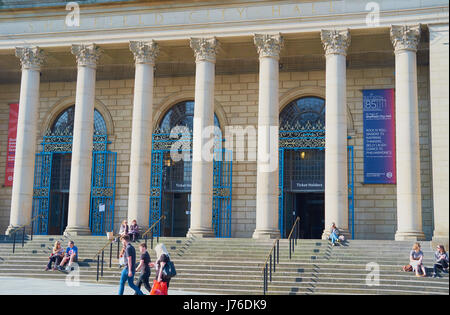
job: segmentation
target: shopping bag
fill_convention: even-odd
[[[168,295],[168,291],[167,284],[166,282],[159,282],[156,280],[154,280],[152,290],[151,289],[150,295]]]

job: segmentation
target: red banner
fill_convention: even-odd
[[[10,104],[9,118],[8,133],[7,156],[6,160],[5,181],[4,186],[12,186],[13,182],[14,172],[14,166],[16,146],[17,124],[18,120],[18,116],[19,104]]]

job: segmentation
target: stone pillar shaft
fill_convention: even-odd
[[[72,53],[76,55],[78,66],[74,123],[70,182],[68,224],[64,234],[79,235],[85,235],[90,234],[89,220],[90,218],[90,203],[91,187],[94,120],[95,89],[96,73],[96,64],[100,54],[100,49],[93,44],[88,45],[72,45]]]
[[[130,49],[133,53],[135,58],[135,79],[132,130],[130,161],[129,192],[128,207],[128,223],[135,219],[144,231],[149,225],[150,179],[151,174],[152,124],[153,91],[154,77],[154,66],[158,51],[158,45],[154,42],[130,42]]]
[[[407,26],[391,26],[391,38],[395,51],[396,98],[396,150],[397,172],[397,230],[395,240],[417,240],[425,238],[422,229],[421,184],[420,177],[420,158],[419,135],[418,104],[417,77],[416,52],[420,36],[420,26],[411,27]]]
[[[350,34],[348,30],[340,31],[333,31],[323,30],[320,34],[325,51],[326,59],[326,104],[325,108],[326,112],[325,117],[325,229],[323,234],[323,238],[328,237],[332,223],[336,224],[342,234],[349,236],[348,207],[348,163],[347,140],[347,121],[346,76],[346,56],[347,50],[350,44]]]
[[[448,85],[449,79],[449,23],[438,25],[428,25],[430,36],[430,87],[431,119],[433,186],[434,227],[433,238],[433,242],[441,244],[448,248],[449,244],[449,200],[448,196],[449,186],[449,93]]]
[[[196,61],[195,98],[193,134],[192,186],[191,195],[191,217],[190,228],[187,235],[189,236],[194,235],[198,237],[214,237],[214,232],[212,226],[213,181],[213,167],[212,150],[209,150],[210,144],[214,142],[214,135],[208,132],[204,133],[205,128],[214,127],[214,93],[215,71],[215,60],[219,44],[216,38],[192,38],[190,44],[195,53]]]
[[[256,211],[256,228],[252,238],[275,238],[280,237],[280,232],[278,223],[279,195],[279,175],[278,165],[279,161],[278,146],[279,104],[279,57],[280,51],[283,45],[283,38],[279,35],[255,34],[254,38],[254,42],[258,50],[260,63],[259,76],[258,126],[258,149],[257,172]]]
[[[18,118],[14,172],[14,178],[12,190],[10,220],[10,224],[6,232],[8,234],[15,227],[27,224],[31,221],[32,210],[34,170],[35,166],[37,119],[39,104],[40,68],[43,61],[44,55],[42,50],[37,47],[28,47],[24,48],[16,48],[16,56],[21,59],[22,69]]]

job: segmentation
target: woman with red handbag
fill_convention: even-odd
[[[160,243],[155,248],[156,255],[157,259],[155,263],[151,263],[150,266],[156,268],[156,277],[153,286],[151,295],[157,295],[157,290],[163,293],[158,295],[167,295],[170,281],[170,278],[165,277],[163,271],[164,267],[170,260],[170,256],[164,244]]]

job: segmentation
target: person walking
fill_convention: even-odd
[[[415,243],[412,248],[412,250],[410,253],[410,265],[414,268],[412,269],[416,272],[416,276],[420,277],[418,276],[426,277],[426,270],[423,264],[423,257],[424,257],[423,253],[421,249],[420,243]],[[420,270],[422,270],[422,275],[420,275]]]
[[[60,242],[58,241],[57,240],[54,244],[51,255],[50,254],[48,265],[46,266],[45,271],[47,271],[52,268],[52,264],[55,263],[53,270],[57,270],[57,267],[61,262],[64,256],[64,250],[61,246]]]
[[[443,245],[437,245],[437,250],[435,254],[435,258],[436,262],[434,265],[433,270],[433,278],[436,278],[438,274],[438,270],[444,270],[448,268],[449,266],[449,257]]]
[[[164,244],[160,242],[155,248],[156,255],[156,259],[157,259],[155,263],[151,263],[150,266],[156,268],[156,276],[155,280],[159,282],[165,282],[167,285],[167,289],[169,288],[170,280],[171,279],[164,276],[163,271],[164,267],[170,260],[170,256]]]
[[[124,254],[125,266],[122,271],[120,280],[119,291],[119,295],[123,295],[124,291],[125,283],[128,282],[129,287],[135,291],[137,295],[143,295],[143,293],[134,283],[135,268],[136,260],[136,255],[135,248],[130,244],[130,238],[127,234],[121,237],[122,244],[125,248]]]
[[[147,250],[147,246],[144,242],[139,245],[139,248],[141,255],[140,263],[136,269],[136,271],[141,271],[141,273],[137,283],[137,287],[140,289],[142,284],[144,284],[145,288],[147,289],[150,294],[151,290],[151,287],[149,281],[150,276],[151,272],[150,266],[151,260],[150,256]]]

